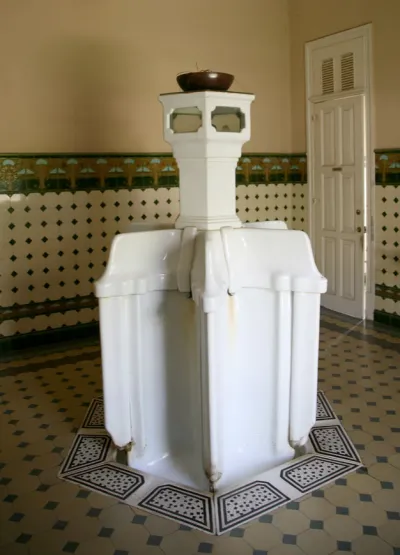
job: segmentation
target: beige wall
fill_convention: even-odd
[[[289,24],[287,0],[176,0],[62,0],[2,0],[0,24],[0,95],[1,117],[0,152],[161,152],[171,150],[162,138],[161,107],[157,100],[158,93],[178,90],[175,80],[177,72],[195,69],[196,61],[201,69],[209,68],[233,73],[238,78],[233,90],[254,92],[257,97],[253,110],[253,134],[246,151],[287,152],[290,148],[290,95]]]
[[[308,41],[367,23],[373,23],[373,59],[376,135],[375,148],[400,147],[400,139],[400,0],[289,0],[291,68],[292,146],[294,152],[306,151],[305,116],[305,88],[304,45]]]

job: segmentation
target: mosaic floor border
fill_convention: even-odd
[[[103,400],[100,396],[92,400],[67,456],[60,469],[59,478],[104,495],[111,496],[119,501],[213,535],[220,535],[316,490],[361,467],[362,463],[358,453],[323,393],[318,391],[317,408],[317,420],[303,454],[289,462],[266,472],[249,481],[242,483],[213,495],[206,491],[196,491],[177,484],[164,482],[158,478],[137,471],[117,462],[117,452],[104,428],[104,411]]]
[[[29,349],[21,349],[17,351],[4,349],[4,345],[0,337],[0,377],[41,370],[43,366],[41,361],[33,360],[40,356],[46,356],[46,367],[57,367],[65,362],[65,352],[71,364],[83,359],[91,360],[99,357],[100,349],[99,339],[97,335],[86,338],[81,338],[79,325],[61,329],[75,330],[75,337],[71,344],[71,340],[60,343],[37,346],[37,338],[35,338],[36,346]],[[347,336],[374,345],[400,353],[400,328],[390,327],[386,325],[371,321],[361,321],[353,318],[341,315],[329,310],[322,308],[320,325],[322,329],[338,332],[339,336]],[[45,337],[49,338],[46,332],[39,332]],[[52,334],[54,330],[47,333]]]

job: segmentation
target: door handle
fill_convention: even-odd
[[[357,232],[361,233],[362,232],[362,228],[360,227],[361,226],[357,227]]]

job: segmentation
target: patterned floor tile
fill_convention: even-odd
[[[358,468],[358,464],[334,460],[317,455],[313,455],[302,460],[281,471],[281,478],[302,493],[306,493]]]
[[[331,455],[343,459],[358,462],[362,462],[356,450],[346,434],[340,425],[334,425],[332,426],[316,427],[311,430],[310,436],[311,442],[316,452],[325,455]]]
[[[139,507],[149,510],[157,514],[171,518],[204,531],[211,533],[215,531],[213,510],[211,497],[195,492],[175,486],[169,485],[157,487],[139,503]]]
[[[216,506],[210,499],[208,491],[202,495],[181,487],[177,484],[166,484],[147,493],[145,498],[141,499],[140,489],[145,483],[144,476],[127,467],[107,459],[111,451],[111,446],[102,428],[104,421],[103,399],[99,397],[92,400],[71,449],[61,470],[60,476],[67,480],[96,492],[111,496],[122,501],[128,500],[136,490],[140,495],[127,501],[154,513],[207,532],[221,534],[268,512],[302,494],[307,493],[355,470],[360,467],[358,455],[351,442],[342,428],[324,394],[319,391],[317,402],[317,412],[320,417],[310,437],[315,450],[323,455],[305,455],[283,466],[280,474],[275,472],[275,476],[264,475],[263,479],[249,484],[244,484],[216,496]],[[289,497],[285,491],[285,484],[292,487]],[[89,435],[84,432],[96,429],[96,435]],[[275,479],[280,475],[280,482]],[[217,520],[217,529],[214,525]]]
[[[104,429],[104,405],[102,399],[98,398],[97,399],[93,399],[91,403],[81,427],[85,429]]]
[[[219,529],[221,533],[234,527],[249,521],[264,513],[273,509],[289,501],[289,498],[268,482],[262,482],[256,481],[234,490],[217,498]]]
[[[79,471],[83,469],[105,461],[110,452],[112,447],[110,437],[107,435],[96,435],[78,434],[75,439],[71,450],[61,468],[60,472],[60,476],[77,471]]]
[[[316,417],[317,422],[322,421],[326,421],[335,420],[336,417],[332,410],[323,393],[320,390],[317,395],[317,419]]]
[[[360,453],[365,467],[347,474],[348,466],[359,466],[346,440],[339,442],[345,458],[324,454],[338,438],[317,437],[316,442],[317,452],[309,454],[307,460],[295,462],[279,481],[277,489],[285,494],[296,490],[301,498],[261,515],[254,521],[237,524],[219,537],[140,507],[132,507],[109,495],[97,492],[97,486],[107,489],[114,479],[106,476],[92,488],[90,484],[68,482],[59,480],[60,461],[66,458],[78,430],[84,435],[102,437],[100,352],[97,345],[61,348],[21,353],[13,360],[3,360],[0,369],[0,384],[3,450],[0,456],[0,554],[55,555],[71,552],[128,555],[134,545],[137,552],[150,555],[203,553],[241,555],[279,555],[355,553],[365,555],[395,555],[399,553],[398,526],[400,516],[400,457],[399,419],[400,411],[399,370],[400,337],[387,328],[359,324],[326,312],[322,316],[319,365],[319,396],[316,428],[341,426]],[[116,464],[108,455],[102,463],[78,457],[81,467],[67,471],[78,478],[98,466]],[[327,466],[328,461],[346,467],[338,477],[334,473],[343,467]],[[317,464],[298,468],[294,464],[306,464],[308,460]],[[120,493],[128,486],[121,480]],[[146,490],[145,498],[152,494],[151,488]],[[79,429],[84,419],[86,428]]]
[[[72,482],[101,493],[115,497],[121,501],[125,500],[134,492],[144,484],[144,478],[139,474],[127,469],[116,463],[110,462],[79,472],[68,475],[68,480]]]

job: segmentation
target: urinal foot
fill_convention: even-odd
[[[217,488],[216,487],[217,482],[219,481],[222,475],[222,473],[215,470],[213,471],[211,470],[207,471],[207,469],[205,473],[208,479],[209,483],[209,489],[210,493],[214,494],[215,493]]]
[[[118,446],[118,445],[115,446],[118,451],[123,451],[127,452],[127,453],[131,451],[134,445],[134,442],[132,441],[122,446]]]

